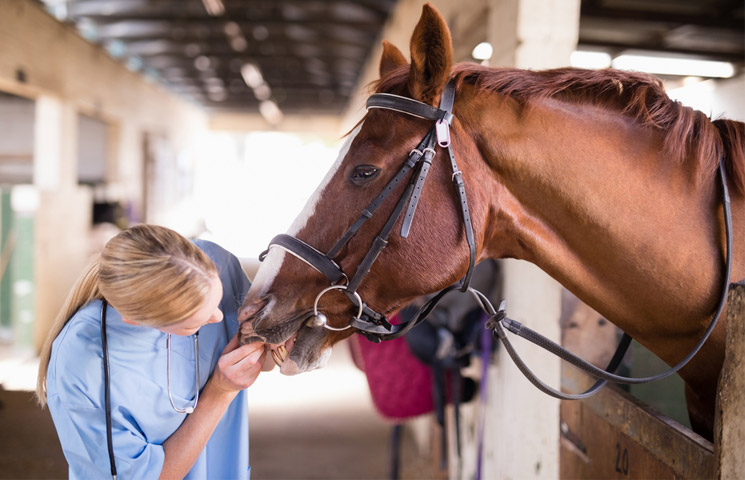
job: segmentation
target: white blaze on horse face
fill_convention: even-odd
[[[320,200],[324,191],[337,171],[348,152],[354,139],[357,135],[362,127],[362,122],[353,132],[352,130],[341,149],[338,157],[318,187],[307,202],[303,210],[291,225],[287,233],[294,236],[306,225],[308,220],[315,212],[316,206]],[[276,276],[280,270],[287,253],[281,248],[275,247],[270,249],[257,273],[252,286],[252,291],[256,291],[261,296],[271,287]],[[308,269],[313,269],[309,265]]]

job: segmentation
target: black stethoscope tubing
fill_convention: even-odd
[[[102,302],[101,325],[101,336],[103,355],[104,389],[104,396],[106,423],[106,431],[108,452],[110,464],[110,468],[112,479],[116,480],[117,474],[113,448],[111,411],[110,400],[110,381],[109,362],[107,341],[106,328],[106,318],[108,303],[105,299]]]
[[[110,391],[110,375],[108,349],[107,341],[106,320],[108,303],[104,298],[102,301],[101,324],[101,336],[103,359],[104,387],[104,402],[106,425],[106,430],[107,444],[111,475],[113,480],[117,479],[117,473],[113,448],[111,408]],[[193,406],[185,408],[179,408],[175,406],[171,393],[170,376],[170,334],[167,342],[168,357],[168,394],[170,402],[173,408],[177,413],[186,414],[192,413],[196,407],[199,395],[199,361],[198,338],[198,332],[194,334],[195,339],[196,389],[195,400]]]

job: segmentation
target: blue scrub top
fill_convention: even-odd
[[[156,479],[160,475],[164,459],[163,443],[183,422],[187,415],[175,412],[169,401],[167,387],[166,334],[153,328],[133,326],[122,322],[120,314],[109,305],[107,312],[107,336],[109,356],[113,443],[118,479]],[[69,468],[69,479],[111,478],[106,436],[101,336],[101,301],[96,300],[81,308],[68,322],[54,342],[47,377],[47,401]],[[196,244],[212,259],[218,270],[224,291],[220,307],[224,315],[223,322],[206,325],[199,330],[199,389],[203,388],[214,369],[222,350],[238,329],[237,313],[250,284],[237,258],[213,242],[195,240]],[[247,394],[244,389],[233,400],[186,479],[246,479],[250,477],[248,453],[248,415]],[[174,403],[180,408],[193,405],[195,389],[195,357],[193,336],[171,336],[171,387]]]

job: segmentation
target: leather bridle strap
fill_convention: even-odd
[[[451,120],[444,118],[438,121],[435,128],[438,134],[438,144],[442,147],[447,149],[452,171],[452,179],[459,201],[466,239],[469,249],[469,265],[460,290],[464,292],[468,290],[473,270],[475,266],[476,250],[472,223],[465,190],[465,185],[462,177],[462,173],[458,168],[453,149],[450,140],[450,126]],[[451,81],[443,92],[440,105],[440,109],[447,111],[452,111],[454,102],[455,90],[454,86]]]
[[[457,194],[467,242],[469,249],[469,266],[466,274],[460,283],[460,289],[464,292],[468,289],[475,264],[476,250],[472,223],[465,190],[465,185],[462,178],[462,173],[458,168],[450,140],[450,126],[454,118],[452,113],[455,95],[455,84],[453,79],[446,84],[441,97],[439,109],[413,99],[396,95],[383,93],[371,95],[368,99],[366,105],[368,109],[377,108],[388,109],[437,122],[435,126],[438,145],[447,150],[452,172],[452,180]],[[408,235],[409,222],[402,227],[402,237]]]
[[[324,254],[305,242],[290,235],[280,234],[274,237],[270,242],[269,248],[260,254],[259,260],[263,261],[270,248],[276,246],[281,248],[308,264],[328,278],[332,284],[337,284],[346,278],[349,287],[344,291],[355,305],[359,307],[355,292],[363,278],[369,271],[377,256],[387,244],[387,240],[393,225],[400,215],[405,201],[411,198],[414,189],[407,187],[387,223],[392,225],[388,232],[381,231],[376,238],[370,250],[350,281],[339,265],[333,260],[339,252],[365,223],[371,218],[377,209],[408,173],[413,168],[422,163],[430,164],[434,153],[431,147],[434,140],[434,129],[431,129],[417,147],[411,151],[407,159],[397,173],[388,183],[380,194],[364,209],[359,217],[330,249],[328,253]],[[363,303],[363,318],[367,324],[381,326],[389,332],[390,325],[384,315],[376,312]],[[418,170],[417,181],[422,175],[422,170]],[[416,200],[410,200],[410,209],[413,202],[415,208]]]
[[[407,159],[397,173],[388,183],[380,194],[362,211],[360,216],[354,223],[339,239],[326,255],[331,258],[335,258],[339,252],[365,223],[366,221],[370,219],[377,209],[402,180],[409,170],[415,167],[424,155],[423,151],[430,142],[432,132],[430,131],[419,144],[416,149],[412,150],[408,155]]]
[[[466,239],[469,247],[469,266],[465,277],[458,285],[463,291],[467,289],[475,263],[475,241],[463,183],[450,142],[450,125],[454,118],[452,112],[456,86],[452,80],[444,88],[439,109],[410,98],[389,94],[374,94],[368,98],[367,109],[381,108],[396,111],[436,122],[416,148],[411,151],[405,163],[377,197],[363,210],[358,218],[342,235],[326,254],[299,239],[286,234],[276,235],[268,247],[280,247],[308,264],[328,278],[334,286],[348,277],[334,260],[341,250],[364,224],[372,217],[376,210],[410,170],[416,170],[385,224],[374,240],[370,248],[343,290],[351,302],[362,309],[362,315],[351,319],[349,324],[374,341],[400,336],[422,320],[421,317],[410,326],[406,325],[392,326],[383,315],[369,308],[359,297],[356,291],[383,249],[387,246],[389,237],[395,224],[406,208],[400,234],[404,239],[409,235],[420,197],[438,145],[448,150],[452,172],[452,176],[464,222]],[[262,261],[268,253],[268,249],[258,257]]]
[[[428,120],[433,121],[445,120],[450,125],[454,117],[452,113],[452,101],[449,108],[443,108],[442,104],[437,108],[419,101],[410,98],[392,94],[384,93],[378,93],[370,96],[366,103],[367,110],[378,108],[396,111]],[[454,96],[454,86],[451,81],[444,90],[452,89]]]
[[[338,265],[334,260],[308,244],[290,235],[284,234],[278,234],[270,242],[270,247],[274,246],[279,247],[289,253],[306,263],[328,278],[332,284],[336,284],[347,277]],[[267,249],[259,255],[259,260],[263,261],[269,250]]]
[[[381,231],[374,240],[372,245],[357,269],[354,276],[350,281],[345,292],[349,295],[356,291],[364,277],[368,274],[373,264],[379,255],[388,243],[388,238],[396,222],[401,215],[407,202],[414,201],[413,196],[416,178],[421,178],[422,167],[430,163],[422,161],[419,165],[419,175],[415,175],[407,186]],[[426,137],[432,137],[431,132]],[[425,154],[422,158],[426,158]]]

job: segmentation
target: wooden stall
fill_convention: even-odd
[[[661,478],[694,479],[720,478],[725,479],[741,478],[745,463],[740,451],[745,440],[745,378],[743,370],[745,353],[741,347],[745,342],[745,285],[733,284],[729,293],[727,315],[727,352],[719,386],[716,429],[714,443],[708,441],[687,428],[664,416],[617,387],[607,387],[593,397],[580,401],[562,401],[560,409],[560,477],[576,479],[602,478],[607,479]],[[579,391],[591,383],[585,375],[572,368],[565,368],[562,373],[562,387],[570,391]]]

